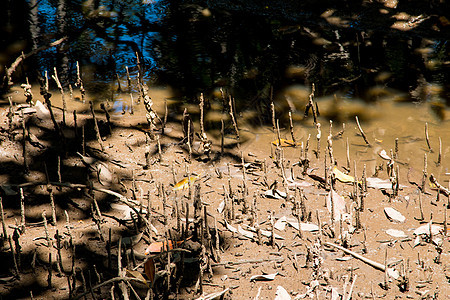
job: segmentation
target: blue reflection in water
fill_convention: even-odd
[[[146,24],[154,24],[163,18],[165,11],[164,5],[160,0],[143,2],[137,1],[100,1],[98,9],[90,7],[86,3],[66,1],[56,1],[43,0],[38,2],[37,7],[39,19],[38,27],[39,31],[39,42],[48,43],[48,39],[52,41],[64,35],[81,29],[86,22],[90,22],[89,18],[104,18],[104,28],[102,33],[107,36],[99,36],[98,30],[86,29],[73,40],[70,40],[70,48],[59,47],[48,49],[37,54],[36,58],[39,71],[43,73],[54,66],[60,66],[63,55],[68,58],[71,72],[75,72],[75,64],[78,60],[81,65],[94,65],[96,70],[95,80],[111,80],[116,73],[122,75],[126,73],[125,66],[131,67],[136,65],[136,54],[128,43],[134,43],[138,48],[146,65],[147,73],[156,67],[156,62],[150,50],[157,33],[146,31]],[[63,9],[65,14],[64,19],[59,18]],[[112,70],[111,66],[116,66]]]

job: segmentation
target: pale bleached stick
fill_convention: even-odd
[[[351,287],[349,293],[347,297],[347,300],[350,300],[352,298],[352,294],[354,286],[355,283],[357,278],[357,274],[356,273],[353,279]]]
[[[340,246],[333,243],[328,242],[324,242],[325,245],[333,247],[338,249],[346,253],[347,254],[349,254],[356,258],[377,269],[384,272],[386,269],[386,267],[382,264],[369,259],[357,253]]]
[[[237,140],[241,139],[240,138],[238,126],[235,117],[234,113],[235,114],[234,110],[235,110],[233,103],[233,100],[230,94],[229,99],[229,105],[230,109],[229,113],[237,136]]]
[[[428,124],[426,121],[425,126],[425,134],[427,145],[430,153],[431,152],[432,154],[433,150],[431,147],[431,145],[429,139],[428,128]]]
[[[355,116],[356,122],[359,130],[365,142],[368,146],[372,146],[371,145],[366,136],[360,125],[359,121],[358,116]]]

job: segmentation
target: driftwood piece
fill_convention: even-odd
[[[429,178],[431,183],[435,184],[439,191],[440,192],[444,194],[444,195],[448,197],[450,194],[450,190],[441,185],[434,176],[433,173],[432,175],[431,173]]]
[[[7,70],[6,68],[5,76],[3,80],[4,85],[4,89],[5,88],[14,84],[13,83],[11,79],[12,75],[20,64],[21,62],[35,54],[47,49],[50,48],[54,47],[68,40],[68,36],[65,36],[47,45],[42,46],[32,50],[32,51],[26,54],[21,54],[11,65]]]
[[[375,268],[384,272],[386,269],[385,265],[382,264],[369,259],[362,256],[357,253],[340,246],[333,243],[328,242],[324,242],[325,245],[336,248],[346,253],[347,254],[349,254],[358,259]]]

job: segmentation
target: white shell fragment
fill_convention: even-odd
[[[392,182],[388,179],[382,179],[374,177],[370,177],[366,179],[367,185],[368,187],[378,189],[392,189]]]
[[[392,268],[387,268],[387,273],[389,277],[396,279],[400,278],[398,277],[400,276],[398,271]]]
[[[48,118],[50,117],[50,113],[47,107],[45,107],[38,99],[35,104],[36,114],[39,119],[43,119]]]
[[[242,235],[247,238],[252,239],[254,238],[254,236],[253,232],[246,230],[244,230],[239,224],[237,231]]]
[[[291,298],[291,297],[284,287],[280,286],[277,286],[277,287],[274,300],[290,300]]]
[[[303,231],[310,232],[319,231],[319,226],[311,223],[305,223],[301,222],[300,225],[300,229]],[[286,222],[291,226],[297,230],[299,229],[299,224],[296,220],[288,218]]]
[[[391,160],[391,157],[387,155],[386,151],[384,149],[382,150],[378,153],[380,157],[386,160]]]
[[[276,276],[277,274],[278,276],[278,272],[274,273],[265,275],[263,274],[259,275],[255,275],[250,278],[250,281],[254,281],[267,280],[274,280]]]
[[[431,233],[432,235],[436,235],[443,231],[443,227],[438,225],[432,224],[431,227],[429,223],[424,225],[423,225],[414,230],[413,234],[414,233],[416,235],[421,235],[423,234],[430,235],[430,226],[431,228]]]
[[[385,213],[388,219],[391,221],[402,223],[406,220],[406,217],[405,217],[398,211],[393,208],[389,207],[385,207],[384,210]]]
[[[221,202],[218,207],[217,210],[220,214],[224,211],[225,206],[225,202],[224,200],[222,201]]]
[[[262,235],[266,237],[271,237],[272,234],[271,231],[265,230],[260,229],[261,236]],[[245,224],[241,225],[246,229],[256,233],[257,231],[255,227],[252,227]],[[284,240],[285,238],[275,233],[274,234],[274,238],[277,239]]]
[[[282,231],[284,231],[286,226],[286,218],[287,220],[286,216],[284,216],[280,218],[275,222],[274,227],[276,229]]]
[[[393,237],[400,238],[406,238],[407,236],[404,231],[393,229],[388,229],[387,231],[386,229],[386,234],[387,234]]]

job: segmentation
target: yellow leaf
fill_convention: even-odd
[[[354,181],[354,177],[346,174],[342,172],[335,166],[333,169],[333,172],[336,178],[337,179],[341,182],[346,183],[353,183]]]
[[[189,185],[188,178],[184,178],[184,179],[175,184],[175,187],[174,185],[173,190],[181,190],[189,187]],[[191,176],[189,179],[189,180],[191,183],[191,184],[195,182],[196,178],[197,180],[199,176],[197,175],[195,176]]]
[[[299,143],[296,143],[292,140],[280,139],[279,141],[278,139],[272,142],[272,144],[276,146],[278,144],[282,147],[294,147],[300,145]]]
[[[135,278],[137,279],[148,286],[147,282],[141,273],[137,271],[133,270],[128,270],[127,268],[126,273],[127,277]]]

